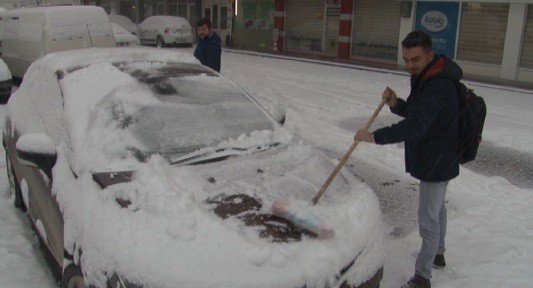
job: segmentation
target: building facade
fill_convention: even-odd
[[[198,16],[211,19],[214,29],[222,38],[223,44],[241,49],[276,52],[286,52],[402,66],[401,41],[411,30],[418,29],[428,32],[433,38],[435,51],[457,61],[468,75],[498,78],[529,83],[533,83],[533,0],[474,0],[470,1],[442,0],[399,1],[395,0],[82,0],[82,4],[101,5],[108,13],[128,16],[133,22],[139,23],[151,15],[173,15],[186,18],[194,28]]]
[[[402,66],[401,41],[411,30],[418,29],[428,32],[434,40],[434,48],[437,53],[446,55],[459,63],[466,74],[533,83],[533,0],[501,1],[497,0],[459,1],[404,1],[382,0],[238,0],[232,39],[233,46],[244,49],[298,53],[310,55],[381,63]]]

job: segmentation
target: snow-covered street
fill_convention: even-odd
[[[477,160],[462,167],[460,176],[450,182],[447,198],[448,220],[446,269],[433,271],[432,287],[532,287],[533,280],[533,164],[533,92],[478,83],[465,83],[486,100],[488,112],[482,142]],[[279,102],[286,109],[287,119],[285,126],[299,134],[306,141],[318,147],[330,157],[340,159],[352,143],[354,133],[363,125],[379,103],[382,91],[388,86],[395,90],[399,96],[405,98],[409,91],[409,78],[401,74],[345,68],[291,60],[249,55],[226,51],[222,55],[222,74],[235,82],[261,102]],[[361,143],[346,165],[349,171],[373,190],[379,199],[385,228],[386,242],[384,276],[381,287],[388,288],[398,287],[411,276],[420,242],[416,221],[418,192],[418,182],[404,172],[403,145],[379,146]],[[56,281],[47,265],[29,221],[24,214],[13,207],[6,173],[4,156],[0,162],[0,287],[57,287]],[[384,108],[371,129],[397,122],[399,118]],[[0,108],[2,122],[7,109],[3,104]]]

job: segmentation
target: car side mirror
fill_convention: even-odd
[[[273,103],[272,103],[267,106],[267,110],[272,116],[280,125],[284,125],[284,124],[286,120],[286,113],[284,107],[280,103],[276,102],[275,102]]]
[[[56,163],[57,159],[57,153],[53,141],[46,134],[26,134],[19,138],[16,144],[17,155],[21,162],[23,164],[30,167],[36,167],[40,169],[52,180],[52,169]]]

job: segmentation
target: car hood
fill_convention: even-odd
[[[124,177],[126,182],[118,181],[102,189],[84,193],[83,203],[85,214],[77,212],[65,229],[76,235],[75,243],[83,252],[81,260],[87,283],[100,285],[105,278],[115,273],[130,282],[155,287],[201,287],[320,287],[334,283],[340,271],[368,246],[377,243],[381,234],[381,219],[378,201],[371,190],[343,169],[317,205],[312,205],[310,201],[334,168],[335,163],[310,146],[300,143],[290,143],[259,152],[231,157],[221,161],[199,165],[173,166],[160,156],[153,156],[137,170]],[[271,205],[277,200],[287,204],[287,210],[306,217],[311,221],[334,231],[333,236],[323,240],[310,234],[293,229],[294,235],[286,237],[285,227],[275,230],[285,236],[265,232],[268,225],[284,225],[271,219],[259,219],[262,223],[254,224],[254,215],[272,215]],[[96,187],[93,177],[86,175],[77,180],[83,187]],[[379,256],[374,255],[367,272],[374,272],[382,264]],[[250,209],[239,210],[244,202]]]

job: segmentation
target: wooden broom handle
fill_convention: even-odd
[[[313,204],[316,205],[328,187],[337,175],[340,170],[344,165],[359,143],[361,141],[357,140],[353,142],[353,143],[347,152],[340,161],[336,167],[330,175],[319,191],[312,200]],[[368,130],[371,125],[372,124],[386,102],[385,99],[383,99],[372,115],[367,121],[363,128],[364,130]]]

